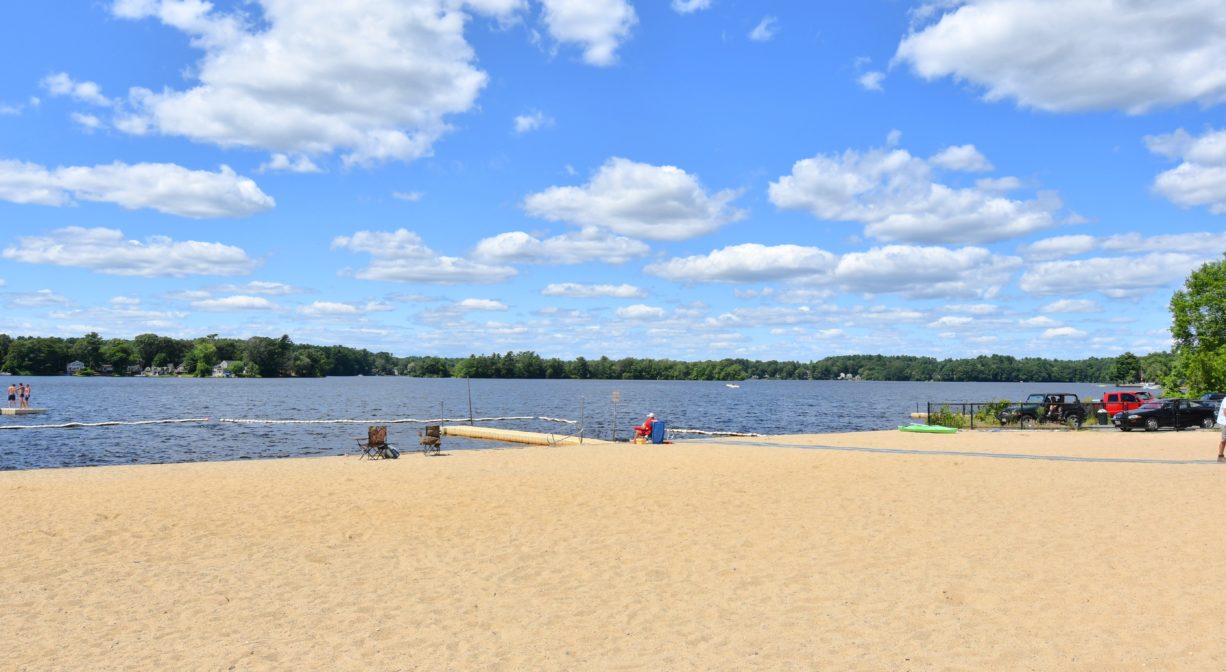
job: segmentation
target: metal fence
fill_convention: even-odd
[[[927,425],[942,424],[935,420],[945,419],[953,424],[970,429],[989,427],[1020,427],[1018,422],[1002,423],[999,418],[999,411],[1017,410],[1022,402],[927,402],[926,409],[922,416],[918,408],[913,417],[924,420]],[[1077,407],[1083,412],[1084,426],[1095,427],[1112,427],[1112,420],[1101,401],[1081,402]],[[1055,427],[1067,425],[1067,419],[1074,415],[1066,410],[1061,417],[1051,418],[1044,414],[1034,419],[1039,427]]]

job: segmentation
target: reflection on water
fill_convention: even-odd
[[[1102,387],[1088,384],[950,383],[797,381],[744,381],[735,389],[718,382],[664,381],[471,380],[472,415],[475,417],[538,416],[583,420],[586,436],[609,438],[614,424],[621,439],[651,411],[674,428],[773,434],[854,431],[894,428],[928,401],[950,402],[1019,399],[1032,392],[1076,392],[1086,399],[1101,395]],[[25,378],[33,387],[32,406],[49,408],[47,415],[0,418],[0,425],[27,425],[204,417],[313,420],[418,418],[469,417],[469,385],[465,380],[376,377],[306,379]],[[366,433],[362,425],[281,425],[204,423],[68,429],[36,429],[0,432],[0,469],[243,459],[354,453],[354,437]],[[533,420],[496,422],[501,427],[566,434],[576,431],[572,426]],[[388,440],[402,449],[416,447],[418,425],[392,425]],[[489,448],[495,444],[448,437],[446,450]],[[620,403],[612,403],[613,392],[619,392]]]

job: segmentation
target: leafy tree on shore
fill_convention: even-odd
[[[1168,383],[1185,383],[1192,395],[1226,389],[1226,259],[1204,264],[1187,278],[1184,288],[1175,292],[1170,302],[1172,321],[1171,333],[1175,343],[1174,352],[1178,361],[1168,377]]]

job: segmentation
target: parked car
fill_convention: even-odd
[[[1215,424],[1216,410],[1196,400],[1180,399],[1158,399],[1146,403],[1139,408],[1118,413],[1113,418],[1113,425],[1124,431],[1130,431],[1134,428],[1142,428],[1146,431],[1154,431],[1162,427],[1171,427],[1177,430],[1192,427],[1212,428]]]
[[[1207,393],[1200,398],[1201,403],[1207,406],[1211,406],[1216,410],[1219,408],[1224,397],[1226,397],[1226,393],[1220,392],[1213,393]]]
[[[1153,395],[1149,392],[1141,390],[1120,390],[1105,393],[1102,398],[1103,408],[1111,418],[1118,413],[1131,410],[1139,407],[1145,403],[1154,399]]]
[[[1077,395],[1072,393],[1036,393],[1028,396],[1025,401],[999,412],[998,419],[1002,425],[1016,422],[1024,429],[1032,428],[1042,421],[1048,422],[1073,423],[1078,429],[1084,424],[1086,412]]]

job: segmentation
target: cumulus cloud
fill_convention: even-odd
[[[267,162],[263,163],[259,168],[259,172],[286,172],[303,174],[308,173],[318,173],[323,171],[315,163],[305,156],[299,155],[294,157],[281,153],[274,153]]]
[[[17,203],[56,206],[71,205],[77,200],[114,203],[128,209],[148,208],[169,214],[192,218],[242,217],[271,209],[276,203],[250,179],[240,176],[224,165],[219,172],[193,171],[174,164],[146,163],[130,165],[118,162],[90,167],[62,167],[51,170],[39,165],[11,160],[0,160],[0,199]]]
[[[971,144],[948,147],[931,158],[930,163],[937,166],[951,170],[969,172],[987,172],[994,169],[991,163]]]
[[[750,40],[758,42],[766,42],[772,40],[778,32],[778,21],[776,17],[768,15],[762,18],[760,22],[752,29],[748,35]]]
[[[70,302],[68,298],[49,289],[43,289],[33,292],[11,294],[6,300],[6,306],[22,308],[32,308],[68,305]]]
[[[392,194],[393,198],[408,202],[418,202],[424,197],[424,193],[419,191],[407,192],[401,192],[397,191]]]
[[[359,231],[351,236],[338,236],[332,241],[331,249],[346,249],[371,255],[372,260],[368,266],[353,275],[359,279],[407,282],[421,282],[443,284],[478,283],[497,283],[517,274],[515,268],[485,264],[462,258],[439,255],[426,246],[418,234],[403,228],[392,232]]]
[[[998,312],[1000,308],[995,304],[981,303],[979,304],[955,304],[943,306],[943,310],[951,312],[964,313],[975,315],[990,315]]]
[[[464,311],[504,311],[508,308],[506,304],[497,300],[487,299],[467,298],[460,301],[454,305],[455,308]]]
[[[218,287],[218,291],[246,294],[275,295],[286,295],[304,292],[303,289],[279,282],[261,281],[252,281],[247,283],[239,285],[231,284]]]
[[[445,118],[471,109],[488,76],[474,65],[475,55],[462,34],[468,10],[505,17],[524,6],[522,2],[484,2],[355,0],[351,2],[258,0],[259,22],[248,17],[246,6],[226,12],[211,3],[174,0],[118,0],[111,9],[116,17],[132,20],[155,19],[190,36],[203,55],[192,71],[197,84],[183,90],[132,88],[127,99],[128,114],[116,119],[116,126],[130,133],[157,132],[221,146],[259,148],[279,153],[311,156],[340,152],[347,165],[395,160],[410,161],[430,154],[433,143],[449,129]]]
[[[575,298],[642,298],[647,294],[642,288],[624,283],[619,285],[609,284],[552,283],[543,288],[541,293],[546,296],[557,296]]]
[[[739,193],[730,189],[708,195],[696,177],[674,166],[655,166],[615,157],[607,161],[585,186],[553,187],[527,197],[522,205],[530,215],[552,221],[565,221],[582,227],[601,227],[627,236],[656,240],[681,240],[713,232],[730,222],[743,218],[746,214],[730,205]]]
[[[622,307],[617,309],[616,314],[618,317],[629,320],[660,319],[665,316],[665,311],[661,308],[641,304]]]
[[[93,105],[106,107],[112,105],[112,101],[101,93],[101,87],[93,81],[74,81],[67,73],[61,72],[45,77],[40,83],[43,89],[47,90],[52,96],[67,96],[78,101]]]
[[[1019,281],[1020,288],[1027,293],[1043,295],[1071,294],[1095,291],[1111,298],[1126,298],[1138,296],[1179,283],[1192,271],[1211,259],[1203,254],[1156,252],[1134,257],[1100,257],[1080,260],[1052,261],[1036,264],[1024,273]]]
[[[1226,130],[1213,130],[1195,138],[1180,129],[1171,134],[1145,137],[1146,145],[1152,152],[1181,161],[1179,165],[1158,175],[1152,185],[1155,191],[1180,207],[1206,206],[1214,214],[1226,214]]]
[[[1153,108],[1195,102],[1208,106],[1226,101],[1226,71],[1214,65],[1226,61],[1226,43],[1218,37],[1226,31],[1226,13],[1218,0],[1191,0],[1180,2],[1128,2],[1121,0],[1067,2],[1060,0],[963,0],[928,4],[927,21],[905,37],[898,46],[894,61],[909,64],[916,74],[928,80],[949,77],[982,87],[987,101],[1011,98],[1024,106],[1053,111],[1120,109],[1137,115]]]
[[[676,12],[680,14],[687,14],[702,10],[708,9],[711,4],[711,0],[672,0],[670,4],[671,8]]]
[[[882,82],[886,74],[879,71],[869,71],[860,75],[857,80],[858,84],[864,89],[870,91],[883,91]]]
[[[392,305],[380,302],[369,302],[362,304],[322,301],[315,301],[308,305],[299,307],[298,312],[311,317],[334,317],[359,316],[374,312],[384,312],[392,310]]]
[[[956,188],[934,181],[933,166],[955,166],[958,170],[983,169],[991,165],[971,144],[945,150],[928,162],[901,149],[876,149],[861,153],[850,149],[841,155],[819,155],[795,162],[791,173],[770,184],[769,199],[779,208],[805,210],[822,220],[863,222],[865,234],[884,240],[930,243],[986,243],[1016,237],[1056,225],[1053,212],[1062,206],[1053,193],[1041,192],[1032,200],[1017,200],[1003,197],[998,189]]]
[[[973,323],[975,318],[961,316],[943,316],[929,323],[927,326],[936,329],[944,329],[964,327]]]
[[[559,42],[579,45],[584,51],[583,58],[586,63],[597,66],[609,66],[616,62],[616,50],[629,36],[638,19],[633,7],[624,0],[541,0],[544,21],[551,36]]]
[[[514,131],[519,134],[522,134],[537,130],[544,127],[551,126],[554,121],[539,110],[530,114],[517,115],[513,121]]]
[[[1075,256],[1098,250],[1128,253],[1148,251],[1157,252],[1178,252],[1194,254],[1223,247],[1221,233],[1199,232],[1145,236],[1135,232],[1109,236],[1102,238],[1082,234],[1062,236],[1044,239],[1020,247],[1019,251],[1029,260],[1043,261]]]
[[[102,120],[98,117],[92,114],[78,113],[73,112],[70,116],[70,119],[85,131],[90,132],[94,131],[102,127]]]
[[[849,291],[871,294],[897,293],[910,298],[966,297],[993,298],[1010,279],[1014,271],[1020,266],[1021,260],[1015,257],[997,256],[985,248],[969,247],[954,250],[941,247],[927,247],[893,245],[843,255],[834,271],[834,281]]]
[[[199,310],[220,312],[239,311],[262,311],[275,310],[277,305],[262,297],[239,295],[213,299],[204,299],[191,302],[191,306]]]
[[[509,232],[481,240],[475,247],[472,256],[479,261],[554,264],[573,264],[597,261],[614,264],[619,264],[645,255],[651,250],[645,243],[626,237],[607,234],[594,227],[588,227],[580,231],[542,239],[524,232]]]
[[[1086,313],[1101,312],[1102,308],[1098,303],[1092,300],[1082,299],[1062,299],[1050,303],[1039,309],[1043,312],[1054,313]]]
[[[68,227],[52,231],[44,236],[19,236],[16,244],[3,249],[3,258],[23,262],[85,268],[110,275],[154,277],[181,277],[197,275],[229,276],[246,274],[258,267],[258,262],[248,257],[242,249],[222,244],[192,241],[175,241],[163,236],[153,236],[144,241],[127,240],[119,229]]]
[[[643,270],[647,273],[678,282],[754,282],[818,276],[829,272],[834,267],[836,260],[834,255],[820,248],[791,245],[767,246],[753,243],[724,247],[706,255],[677,258],[650,264]]]
[[[1065,326],[1046,329],[1042,334],[1042,338],[1047,339],[1078,338],[1084,338],[1087,334],[1085,331],[1071,327]]]

